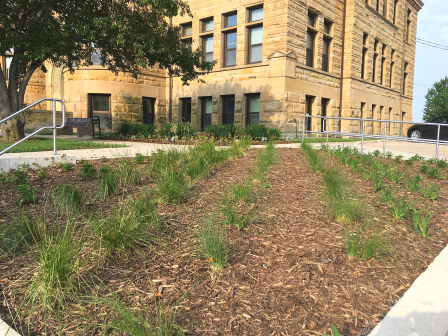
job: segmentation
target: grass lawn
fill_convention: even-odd
[[[331,142],[360,142],[362,138],[333,138],[329,137],[328,141]],[[305,143],[325,143],[327,138],[323,137],[319,137],[317,138],[305,138]],[[300,138],[296,138],[298,139],[296,139],[291,140],[298,143],[302,143],[302,139]],[[364,141],[369,141],[376,140],[378,139],[364,139]]]
[[[72,140],[58,139],[57,142],[57,150],[85,149],[112,148],[125,147],[125,145],[115,144],[110,144],[97,142],[93,142]],[[49,151],[53,150],[53,139],[31,139],[33,140],[28,140],[10,150],[9,153],[34,152],[45,151]],[[0,151],[8,147],[8,146],[12,144],[11,142],[0,142]]]

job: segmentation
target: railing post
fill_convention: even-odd
[[[384,138],[383,143],[383,154],[386,154],[386,142],[387,126],[387,122],[384,122],[384,135],[383,140]]]
[[[326,135],[326,144],[328,147],[329,143],[329,132],[327,123],[328,119],[325,117],[324,119],[324,123]]]
[[[56,101],[54,100],[52,101],[53,115],[53,155],[57,155],[57,141],[56,116]]]
[[[438,159],[439,155],[439,147],[440,133],[440,129],[441,127],[439,123],[438,128],[437,135],[436,150],[436,157],[434,158]]]
[[[298,135],[300,132],[301,120],[301,116],[299,116],[298,119],[297,132],[296,132],[297,134],[296,135],[298,139]]]
[[[365,126],[365,122],[363,118],[361,121],[361,153],[365,152],[364,151],[364,136]]]
[[[305,137],[305,130],[307,125],[306,124],[306,113],[303,117],[304,119],[302,127],[302,144],[304,143]]]

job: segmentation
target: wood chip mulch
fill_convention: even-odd
[[[202,217],[215,210],[221,193],[229,188],[230,183],[243,180],[254,166],[260,150],[250,150],[246,156],[232,161],[220,167],[207,178],[197,183],[186,198],[178,205],[168,205],[161,208],[160,213],[165,216],[169,225],[169,239],[144,249],[137,254],[131,254],[118,261],[98,266],[97,275],[112,293],[118,294],[131,307],[155,312],[155,303],[162,303],[176,312],[176,321],[191,335],[321,335],[329,332],[330,323],[334,323],[343,335],[366,335],[381,319],[447,243],[447,212],[442,206],[448,200],[446,187],[434,205],[439,209],[431,228],[432,241],[411,233],[406,222],[394,221],[369,184],[328,156],[328,164],[335,165],[348,174],[355,190],[366,203],[373,220],[391,232],[397,249],[397,259],[389,262],[367,261],[347,258],[343,248],[344,241],[342,227],[331,219],[321,175],[311,171],[307,157],[299,149],[277,149],[278,163],[273,166],[264,185],[259,187],[255,207],[258,212],[257,220],[241,231],[230,229],[231,257],[227,266],[221,273],[213,273],[199,251],[196,241],[196,233]],[[81,322],[86,314],[98,313],[104,320],[107,315],[101,308],[83,307],[65,319],[67,335],[94,335],[100,333],[97,327]],[[21,268],[13,269],[7,276],[19,276]],[[12,290],[7,284],[0,282],[0,291]],[[56,334],[56,330],[47,325],[50,334]]]

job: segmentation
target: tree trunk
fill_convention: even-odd
[[[17,117],[11,119],[4,123],[0,125],[0,129],[2,134],[2,140],[5,141],[11,142],[15,142],[25,137],[25,130],[24,132],[25,121],[23,117]]]

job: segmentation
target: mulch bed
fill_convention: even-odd
[[[118,295],[131,307],[144,308],[153,313],[156,301],[177,311],[177,322],[193,335],[321,335],[329,332],[330,323],[334,323],[344,335],[366,335],[382,318],[416,278],[448,242],[447,211],[442,207],[448,201],[447,186],[443,181],[443,193],[433,204],[438,211],[430,228],[432,239],[425,239],[411,232],[406,221],[395,221],[373,191],[371,184],[341,165],[335,158],[326,157],[328,164],[335,165],[347,173],[360,197],[365,200],[373,221],[380,223],[389,231],[397,249],[397,260],[386,263],[348,259],[343,249],[342,227],[332,220],[320,174],[313,173],[309,167],[307,157],[299,149],[277,149],[278,164],[273,166],[263,187],[259,186],[256,206],[259,215],[250,226],[240,231],[230,229],[231,257],[227,266],[220,274],[211,272],[206,260],[201,257],[196,241],[196,232],[203,216],[215,210],[220,195],[234,181],[242,181],[254,166],[260,150],[249,150],[246,156],[224,164],[194,186],[188,196],[178,205],[166,205],[159,209],[169,225],[169,237],[160,244],[147,247],[120,260],[99,265],[94,272],[109,289],[98,286],[97,291],[107,296],[109,290]],[[91,323],[104,322],[105,311],[99,307],[82,307],[73,304],[73,312],[66,311],[65,330],[66,335],[96,335],[100,330]],[[23,272],[22,267],[29,267],[29,259],[23,255],[12,261],[0,261],[0,282],[0,289],[5,297],[0,300],[0,316],[8,314],[7,303],[17,305],[19,301],[9,302],[10,294]],[[7,188],[0,191],[2,201],[0,215],[10,217],[9,210],[16,207],[13,192]],[[56,334],[55,326],[34,317],[37,334],[42,334],[43,326],[47,327],[48,334]],[[64,174],[52,174],[47,183],[53,183],[60,180]],[[98,315],[97,320],[82,321],[86,315]],[[162,293],[163,298],[156,298],[155,293]],[[89,185],[81,185],[87,190]]]

